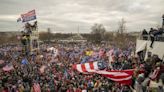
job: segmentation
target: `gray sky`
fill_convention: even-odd
[[[45,29],[49,27],[53,30],[51,31],[60,32],[67,32],[65,33],[73,32],[77,32],[78,26],[79,25],[80,32],[83,33],[87,33],[91,31],[91,26],[95,23],[100,23],[104,25],[107,31],[114,31],[118,29],[118,23],[123,17],[126,21],[126,28],[128,32],[136,31],[140,31],[144,28],[148,29],[151,27],[156,27],[157,25],[161,25],[162,19],[161,21],[161,17],[164,12],[164,0],[0,0],[0,31],[16,31],[20,30],[23,25],[21,24],[23,23],[17,23],[16,21],[20,14],[25,13],[30,10],[35,9],[37,14],[37,19],[39,24],[39,30],[47,30]]]

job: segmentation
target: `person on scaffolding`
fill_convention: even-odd
[[[25,29],[24,30],[27,38],[27,42],[30,43],[30,34],[32,34],[32,30],[31,32],[32,28],[31,30],[31,24],[27,22],[25,25]]]

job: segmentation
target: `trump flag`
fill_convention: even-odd
[[[36,18],[36,15],[35,10],[32,10],[24,14],[21,14],[22,20],[22,22],[27,22],[33,20],[37,19]]]

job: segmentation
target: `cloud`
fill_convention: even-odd
[[[22,27],[22,24],[18,23],[16,23],[16,19],[20,16],[19,15],[33,9],[37,9],[36,10],[39,26],[39,30],[45,30],[49,27],[53,30],[57,32],[77,32],[77,28],[79,25],[80,31],[81,32],[90,32],[91,30],[90,31],[91,26],[95,23],[100,23],[104,25],[107,31],[113,31],[118,29],[118,23],[123,17],[126,21],[127,32],[134,31],[139,31],[143,29],[144,28],[148,29],[151,27],[155,27],[156,25],[161,23],[161,17],[164,12],[163,13],[164,9],[163,3],[164,5],[164,0],[110,0],[48,0],[44,1],[40,0],[1,0],[0,7],[0,31],[16,31]]]

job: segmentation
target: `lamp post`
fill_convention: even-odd
[[[163,21],[162,23],[162,27],[164,30],[164,13],[162,16]]]
[[[51,37],[51,29],[49,28],[47,28],[48,36],[48,42],[50,45]]]

